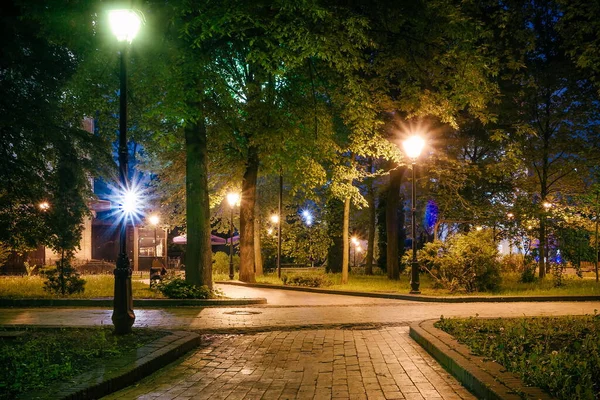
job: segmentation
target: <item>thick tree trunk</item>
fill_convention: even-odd
[[[255,276],[254,265],[255,261],[254,244],[254,227],[256,195],[257,180],[258,176],[259,162],[257,150],[254,146],[250,146],[248,150],[248,158],[242,184],[242,192],[240,210],[240,264],[239,279],[244,282],[255,282]]]
[[[255,273],[258,277],[258,275],[263,275],[263,263],[261,249],[260,229],[261,229],[260,221],[258,217],[259,213],[259,203],[257,198],[255,205],[254,231],[254,243],[255,265]]]
[[[400,225],[398,215],[398,209],[400,206],[400,189],[405,168],[396,168],[390,172],[390,178],[388,195],[386,201],[386,220],[387,242],[387,274],[389,279],[398,280],[400,276],[399,261],[399,248],[398,243]]]
[[[203,118],[199,118],[197,123],[188,123],[184,129],[186,144],[186,204],[187,238],[186,263],[185,262],[186,281],[198,285],[205,285],[212,289],[212,252],[210,240],[210,217],[207,172],[207,146],[206,127]]]
[[[342,284],[348,284],[349,266],[349,225],[350,203],[350,199],[351,198],[347,197],[344,202],[343,228],[342,241],[343,239],[343,247],[342,270]]]
[[[366,259],[365,274],[372,276],[373,272],[374,247],[376,228],[376,219],[375,196],[375,192],[373,182],[373,178],[369,179],[367,196],[368,208],[369,215],[368,236],[367,250]],[[373,165],[373,160],[371,159],[369,168],[369,172],[372,173]]]

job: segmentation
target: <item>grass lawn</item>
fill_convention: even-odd
[[[473,353],[493,359],[508,370],[518,374],[526,384],[542,388],[561,400],[600,400],[600,315],[593,316],[549,317],[506,319],[443,319],[435,325],[452,335],[458,340],[468,346]]]
[[[421,286],[421,291],[423,295],[439,296],[478,295],[507,296],[559,295],[600,295],[600,284],[596,283],[594,279],[584,279],[576,277],[563,277],[564,286],[557,288],[553,286],[553,280],[551,276],[542,281],[538,281],[531,283],[520,283],[518,274],[504,274],[500,290],[496,292],[463,293],[459,292],[452,293],[447,290],[435,288],[433,279],[428,275],[422,274],[420,278]],[[400,280],[396,281],[390,280],[384,275],[350,275],[348,284],[341,285],[341,274],[326,274],[332,285],[325,288],[331,289],[370,292],[407,294],[410,290],[410,275],[402,274]],[[257,283],[283,284],[277,277],[276,272],[257,277]],[[292,273],[288,274],[324,274],[321,272],[308,272]],[[228,280],[227,276],[219,277],[214,279]]]
[[[11,339],[0,339],[0,400],[12,399],[23,393],[43,390],[64,382],[73,377],[86,371],[90,370],[106,361],[119,356],[130,350],[138,348],[165,335],[166,332],[141,329],[134,329],[132,335],[116,336],[112,334],[112,328],[97,328],[75,329],[70,328],[50,329],[40,329],[24,328],[25,334]]]
[[[51,294],[43,290],[43,285],[44,279],[39,276],[5,276],[0,278],[0,298],[22,299],[23,298],[60,298],[60,296]],[[82,276],[86,281],[84,293],[67,296],[70,298],[112,298],[114,293],[114,279],[113,275],[84,275]],[[165,298],[160,292],[150,289],[148,284],[138,280],[132,278],[132,290],[134,298]]]

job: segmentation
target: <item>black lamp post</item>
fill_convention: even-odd
[[[109,19],[111,28],[117,39],[122,44],[120,52],[120,101],[119,124],[119,146],[118,150],[119,170],[119,184],[123,193],[121,210],[125,213],[133,211],[130,207],[135,203],[134,193],[129,189],[127,169],[128,155],[126,131],[127,127],[127,85],[126,56],[127,48],[137,33],[141,24],[141,20],[138,14],[131,10],[114,10],[109,13]],[[127,217],[125,216],[120,224],[119,249],[116,266],[114,273],[115,279],[112,321],[115,328],[115,334],[126,334],[131,332],[131,328],[135,320],[135,315],[133,311],[133,304],[131,284],[131,277],[132,271],[126,250],[127,232]]]
[[[411,207],[412,213],[411,217],[412,233],[412,251],[411,274],[411,289],[410,294],[420,294],[420,288],[419,265],[417,258],[416,217],[416,176],[415,172],[416,166],[416,162],[424,146],[424,140],[417,136],[413,136],[405,140],[403,144],[408,157],[412,162],[412,190]]]
[[[232,192],[227,195],[227,200],[230,207],[230,240],[229,263],[229,276],[230,280],[234,280],[233,252],[233,240],[234,228],[233,224],[234,210],[235,205],[239,203],[240,197],[239,193]]]

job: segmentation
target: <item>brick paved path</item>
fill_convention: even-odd
[[[201,348],[181,361],[166,368],[145,379],[135,386],[110,395],[105,399],[228,399],[399,399],[475,399],[408,336],[408,327],[388,327],[375,330],[328,330],[276,331],[245,335],[215,335],[208,346]]]

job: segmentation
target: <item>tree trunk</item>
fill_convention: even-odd
[[[538,248],[539,254],[539,278],[542,279],[546,276],[546,262],[545,258],[547,242],[546,244],[546,216],[542,215],[540,218],[539,237],[539,244]]]
[[[387,274],[389,279],[397,280],[400,278],[399,257],[399,226],[398,209],[400,206],[400,189],[405,168],[396,168],[390,172],[390,178],[388,195],[386,201],[386,220],[387,242]]]
[[[332,199],[327,204],[327,212],[326,216],[327,220],[327,235],[331,238],[332,243],[328,250],[326,272],[331,273],[338,273],[342,272],[343,256],[343,236],[342,232],[343,220],[343,204],[340,200]]]
[[[373,272],[374,247],[376,228],[376,220],[375,197],[375,192],[372,178],[369,179],[367,197],[369,217],[367,250],[366,259],[365,274],[372,276]],[[372,173],[373,167],[373,161],[371,157],[369,168],[369,172]]]
[[[254,244],[254,222],[255,216],[254,212],[256,200],[256,192],[259,164],[258,154],[256,147],[250,146],[248,150],[248,158],[242,184],[242,192],[240,210],[240,264],[239,279],[244,282],[255,283],[255,278],[254,265],[255,261]]]
[[[261,228],[260,221],[258,217],[259,213],[259,204],[258,199],[255,203],[254,233],[254,243],[255,265],[255,275],[260,276],[258,275],[263,275],[263,263],[261,249],[261,245],[260,232]]]
[[[350,203],[350,199],[351,198],[347,197],[344,202],[343,228],[342,241],[343,239],[343,247],[342,270],[342,284],[348,284],[349,264],[349,225]]]
[[[210,217],[207,172],[207,147],[206,126],[202,117],[195,123],[188,123],[184,129],[186,144],[186,209],[187,231],[187,244],[185,270],[187,282],[198,285],[205,285],[212,289],[212,252],[210,240]]]

